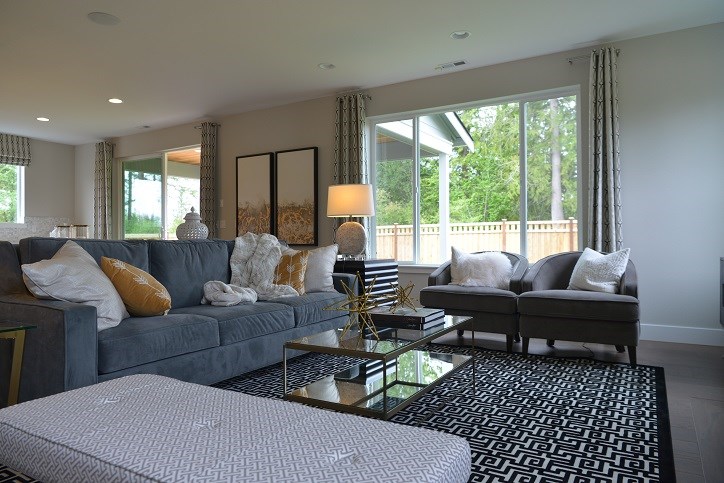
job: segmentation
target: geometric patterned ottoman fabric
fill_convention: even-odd
[[[418,425],[466,438],[470,444],[472,455],[471,481],[490,482],[528,481],[637,482],[675,481],[663,368],[609,363],[582,358],[568,359],[479,350],[475,367],[476,383],[474,393],[470,384],[472,367],[467,366],[451,376],[434,389],[391,418],[396,423]],[[281,369],[277,366],[219,383],[218,387],[269,397],[279,397],[281,393]],[[322,377],[330,368],[329,356],[309,355],[292,361],[289,368],[290,386],[296,387]],[[437,352],[470,353],[465,348],[433,345],[427,349]],[[351,363],[341,357],[334,363],[340,370]],[[419,422],[434,408],[431,418]]]
[[[465,439],[438,432],[322,410],[301,405],[206,387],[155,375],[135,375],[56,395],[0,410],[0,462],[45,482],[178,481],[210,482],[237,481],[389,482],[394,481],[464,482],[470,473],[470,449]]]

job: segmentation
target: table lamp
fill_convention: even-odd
[[[327,217],[349,217],[348,221],[342,224],[336,231],[335,240],[339,247],[339,254],[346,256],[356,256],[364,252],[367,240],[367,233],[363,225],[350,219],[354,217],[374,216],[375,212],[372,185],[368,184],[341,184],[329,186],[327,213]]]

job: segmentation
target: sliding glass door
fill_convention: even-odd
[[[176,239],[175,232],[178,225],[184,222],[184,216],[193,207],[199,212],[200,188],[200,150],[196,147],[125,160],[121,162],[122,185],[121,190],[122,209],[120,230],[122,239]]]

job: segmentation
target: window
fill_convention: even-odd
[[[24,223],[24,167],[5,164],[0,164],[0,223]]]
[[[191,148],[121,161],[121,166],[123,185],[121,189],[122,197],[122,238],[151,238],[176,239],[175,231],[179,224],[183,223],[185,214],[193,207],[199,212],[200,188],[200,148]]]
[[[372,176],[376,192],[376,216],[374,220],[373,252],[380,258],[394,258],[403,263],[436,264],[450,258],[451,245],[466,251],[500,250],[521,253],[533,262],[552,253],[578,249],[578,129],[577,94],[569,90],[552,94],[533,96],[490,104],[481,104],[411,116],[372,119]]]

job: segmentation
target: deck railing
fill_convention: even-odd
[[[494,250],[520,253],[520,222],[505,220],[498,222],[460,223],[450,223],[447,236],[450,245],[467,252]],[[530,262],[534,262],[550,254],[568,251],[578,250],[578,221],[572,218],[565,220],[527,221],[527,257]],[[399,261],[413,260],[413,227],[409,225],[395,225],[378,226],[376,230],[376,258],[393,258]],[[420,228],[420,262],[433,264],[441,262],[440,245],[440,226],[436,224],[422,224]],[[442,260],[448,259],[450,255],[446,253]]]

